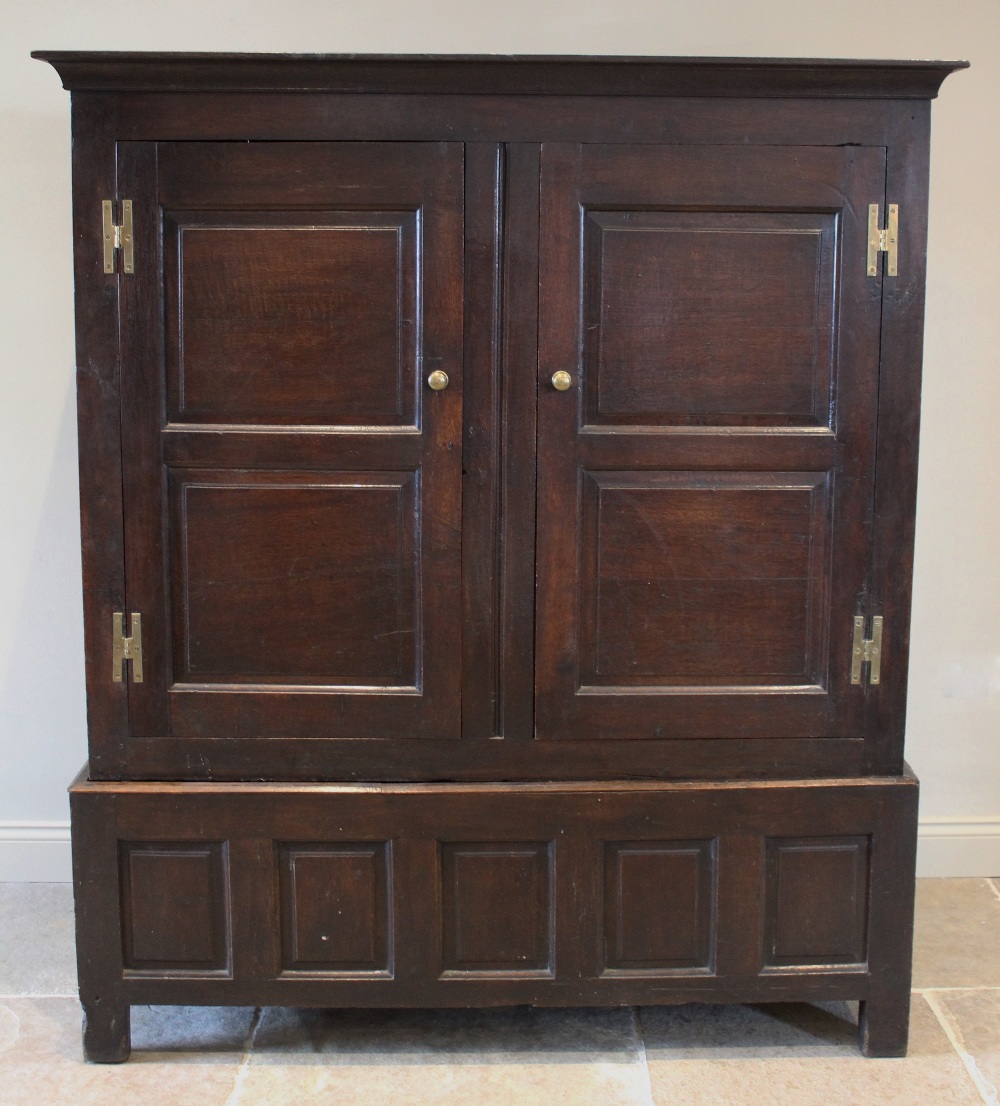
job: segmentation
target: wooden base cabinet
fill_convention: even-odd
[[[917,790],[903,753],[925,247],[929,102],[956,63],[594,58],[471,58],[43,53],[73,92],[73,170],[81,485],[90,761],[71,791],[79,958],[87,1056],[104,1061],[127,1057],[129,1004],[499,1005],[858,998],[866,1053],[900,1055],[906,1044]]]
[[[517,784],[178,784],[77,782],[71,791],[77,907],[82,927],[80,978],[88,1056],[103,1061],[128,1057],[128,1005],[150,1003],[371,1007],[404,1006],[577,1005],[861,999],[861,1045],[869,1056],[904,1054],[908,1020],[917,801],[916,780],[908,776],[867,780]]]

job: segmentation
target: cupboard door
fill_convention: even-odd
[[[536,735],[541,739],[862,737],[864,689],[850,684],[852,618],[866,609],[870,565],[881,280],[866,275],[866,222],[869,203],[884,204],[885,150],[855,147],[582,146],[544,145],[541,190],[538,605],[536,649]],[[550,380],[557,371],[570,374],[569,389],[560,392]]]
[[[455,143],[123,143],[119,145],[119,187],[135,201],[136,273],[121,280],[127,603],[144,618],[145,681],[129,686],[131,737],[148,742],[145,766],[185,764],[178,738],[224,745],[251,738],[247,771],[270,770],[259,739],[450,738],[459,730],[463,157]],[[450,378],[445,390],[431,390],[427,376],[439,369]]]

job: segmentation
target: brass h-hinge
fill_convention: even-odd
[[[883,616],[875,616],[872,620],[872,639],[864,639],[864,617],[856,616],[854,620],[851,673],[851,683],[856,685],[861,683],[861,669],[864,662],[869,663],[869,682],[873,685],[880,684],[880,667],[882,651],[883,625]]]
[[[121,249],[123,259],[123,270],[125,274],[134,274],[134,245],[132,201],[128,199],[122,201],[122,225],[116,225],[114,221],[114,206],[111,200],[102,200],[104,274],[115,273],[115,249]]]
[[[143,658],[141,628],[141,614],[131,613],[131,636],[125,637],[125,615],[121,612],[114,612],[112,616],[112,678],[114,682],[122,682],[124,662],[131,661],[133,683],[143,683]]]
[[[898,224],[899,208],[897,204],[888,205],[887,228],[879,229],[879,204],[869,204],[868,227],[867,275],[878,276],[878,252],[887,252],[886,274],[893,277],[898,275]]]

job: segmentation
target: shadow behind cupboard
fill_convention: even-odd
[[[126,1059],[131,1003],[446,1006],[859,999],[865,1053],[902,1055],[907,1037],[917,785],[902,761],[924,279],[929,102],[955,63],[687,59],[509,58],[43,53],[73,93],[73,176],[89,763],[71,789],[80,984],[90,1059]]]

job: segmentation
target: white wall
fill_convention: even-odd
[[[67,873],[65,786],[86,758],[74,415],[68,99],[52,69],[28,58],[31,48],[89,49],[700,54],[715,55],[968,58],[974,68],[949,78],[934,108],[924,401],[907,755],[923,781],[921,871],[943,874],[1000,873],[1000,584],[996,565],[1000,533],[1000,439],[995,430],[1000,407],[1000,209],[993,186],[1000,175],[1000,5],[997,0],[838,0],[698,0],[508,0],[504,3],[463,0],[281,0],[143,2],[139,0],[1,0],[0,13],[0,878],[63,878]]]

